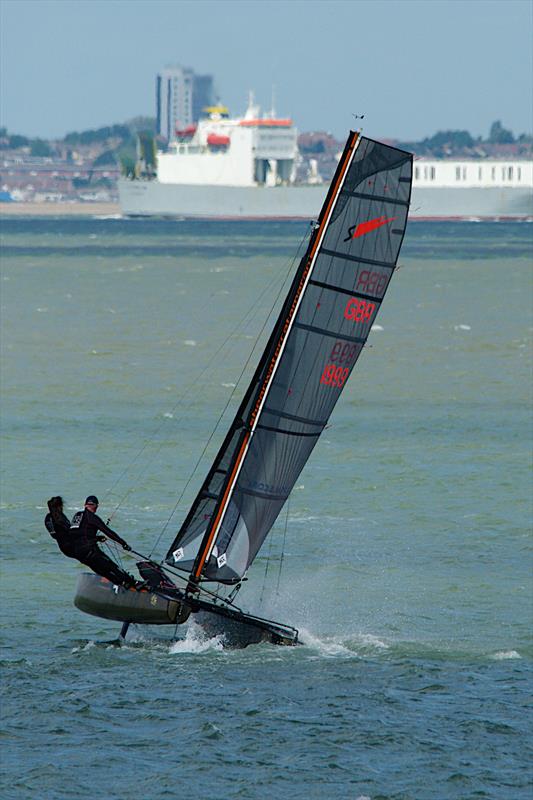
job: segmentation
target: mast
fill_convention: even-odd
[[[226,510],[231,492],[238,477],[268,391],[274,377],[304,291],[312,271],[318,248],[322,240],[336,200],[352,158],[358,139],[358,133],[352,131],[350,134],[320,215],[317,228],[313,234],[307,252],[302,261],[303,268],[298,271],[288,296],[292,300],[288,314],[281,313],[275,328],[277,334],[280,322],[284,322],[281,331],[276,338],[276,346],[251,414],[245,425],[246,431],[226,483],[223,495],[216,512],[215,516],[207,530],[203,540],[190,576],[192,581],[198,581],[205,563],[209,556],[220,527],[222,518]]]

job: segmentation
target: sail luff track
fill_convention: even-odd
[[[310,250],[305,259],[307,266],[300,279],[298,290],[280,337],[277,347],[250,418],[250,428],[247,430],[215,517],[204,538],[191,575],[193,579],[198,580],[206,561],[210,554],[220,527],[222,519],[226,511],[230,496],[242,466],[255,425],[266,398],[284,349],[285,343],[309,278],[332,211],[355,150],[359,137],[357,133],[351,132],[346,148],[338,168],[336,179],[333,183],[319,218],[319,226],[310,244]]]

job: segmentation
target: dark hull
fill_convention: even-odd
[[[105,578],[92,574],[83,574],[79,577],[74,602],[77,608],[86,613],[102,618],[129,623],[156,625],[175,625],[184,623],[192,612],[195,620],[209,636],[223,636],[225,647],[244,647],[262,642],[283,645],[294,645],[298,643],[298,632],[293,628],[271,621],[245,614],[238,609],[195,598],[185,603],[179,590],[174,591],[175,597],[170,596],[171,592],[167,593],[144,590],[138,591],[115,586]]]
[[[200,611],[195,615],[194,620],[203,630],[210,637],[222,636],[225,647],[236,648],[245,647],[251,644],[258,644],[264,642],[273,643],[272,635],[271,631],[262,629],[242,621],[235,621],[212,613],[207,611]],[[278,644],[292,644],[292,642],[287,642],[279,641]]]
[[[298,644],[298,631],[291,627],[243,613],[239,611],[204,601],[199,601],[200,608],[194,612],[194,621],[198,623],[209,636],[223,636],[224,647],[235,648],[240,648],[263,642],[285,646],[292,646]]]
[[[154,625],[175,624],[186,619],[189,611],[177,600],[145,590],[138,591],[113,585],[108,579],[92,574],[82,574],[78,580],[74,602],[75,606],[85,613],[107,619],[123,622],[129,622]]]

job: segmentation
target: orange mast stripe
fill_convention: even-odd
[[[243,442],[233,469],[214,523],[207,543],[198,566],[194,574],[196,578],[199,578],[212,543],[217,531],[217,527],[223,512],[224,507],[228,496],[232,488],[233,480],[236,471],[240,463],[243,452],[247,445],[251,434],[248,432]]]
[[[225,510],[226,500],[233,487],[234,477],[241,464],[242,459],[251,436],[248,431],[241,447],[221,502],[207,543],[194,574],[195,578],[199,579],[209,551],[216,535],[219,522]],[[337,190],[346,173],[352,152],[359,137],[357,132],[348,151],[344,167],[338,177],[320,226],[312,249],[308,258],[308,270],[312,262],[321,241],[321,234],[329,219],[331,207],[337,196]],[[264,395],[265,387],[271,378],[273,367],[279,355],[279,350],[288,332],[287,326],[276,348],[276,354],[272,360],[251,418],[254,419]],[[295,298],[297,302],[305,285],[304,279],[302,288]],[[290,314],[294,314],[297,303],[293,303]],[[290,323],[291,315],[286,322]]]

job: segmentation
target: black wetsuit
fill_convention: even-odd
[[[67,555],[76,559],[88,566],[95,572],[116,584],[123,585],[128,587],[136,584],[134,578],[122,569],[98,547],[97,535],[99,531],[122,546],[127,543],[106,525],[101,518],[89,510],[85,509],[76,513],[73,517],[69,530],[68,552],[63,551]]]
[[[51,537],[55,539],[61,552],[65,555],[71,557],[76,557],[74,554],[74,548],[71,541],[70,527],[71,523],[64,513],[60,512],[56,512],[53,518],[51,513],[48,513],[45,518],[44,523]]]

